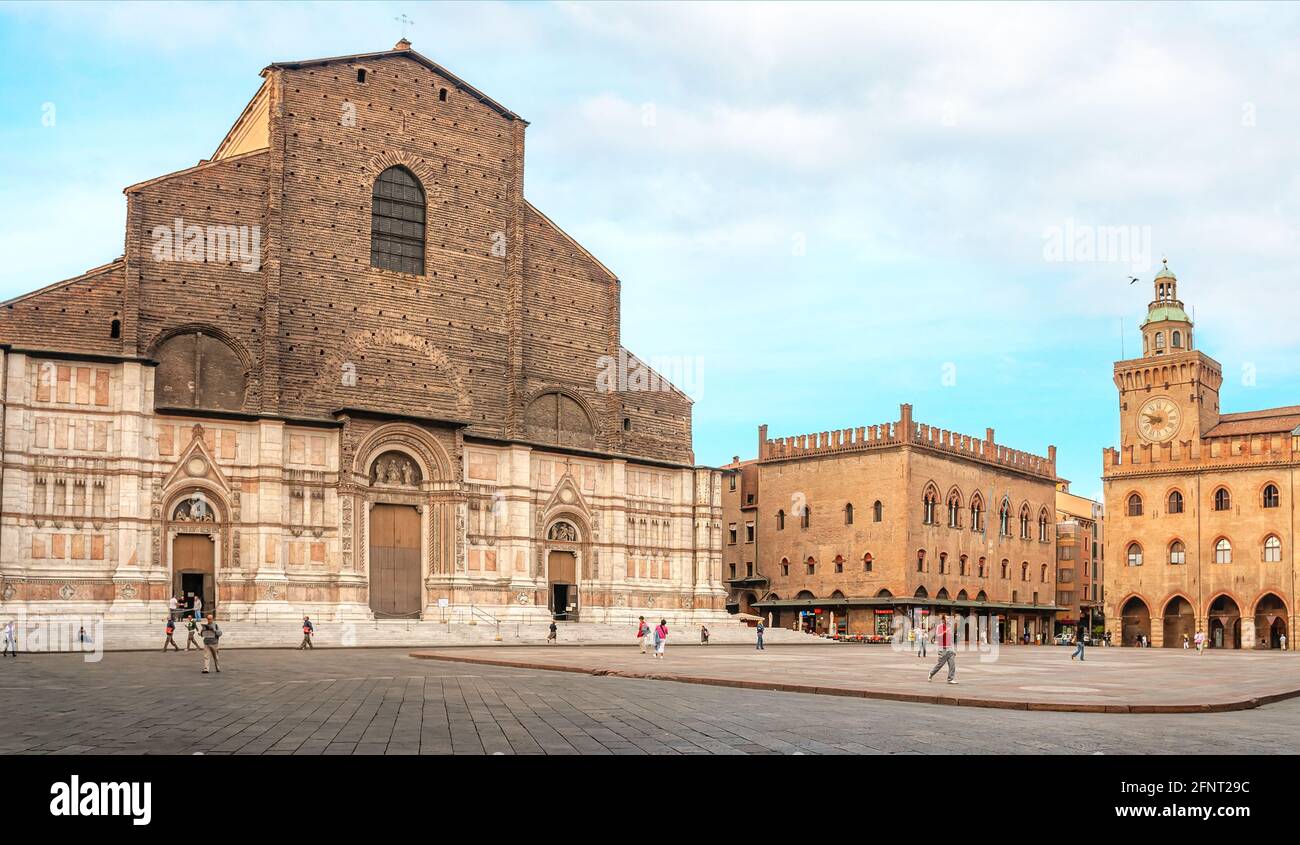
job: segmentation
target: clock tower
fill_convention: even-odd
[[[1222,367],[1217,361],[1195,348],[1193,324],[1177,294],[1177,279],[1165,260],[1154,280],[1154,298],[1149,304],[1147,317],[1142,324],[1143,357],[1117,362],[1114,367],[1114,381],[1119,391],[1121,431],[1121,448],[1178,444],[1199,452],[1200,437],[1219,421],[1219,391],[1222,381]]]

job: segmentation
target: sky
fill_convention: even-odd
[[[1099,496],[1102,448],[1119,443],[1113,362],[1140,351],[1139,328],[1163,256],[1178,276],[1180,296],[1194,313],[1198,346],[1224,365],[1223,410],[1232,412],[1300,403],[1300,239],[1300,50],[1300,6],[1285,4],[883,4],[531,3],[432,3],[0,4],[0,298],[8,298],[110,261],[122,253],[126,186],[208,158],[258,86],[268,63],[389,49],[405,30],[414,47],[528,120],[525,195],[621,277],[624,345],[656,363],[677,363],[693,397],[696,459],[711,464],[755,456],[760,423],[775,437],[894,421],[906,401],[919,421],[977,436],[993,426],[999,443],[1041,455],[1056,444],[1059,472],[1080,495]]]

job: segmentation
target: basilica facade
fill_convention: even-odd
[[[1227,414],[1219,407],[1224,368],[1196,345],[1193,324],[1178,296],[1177,279],[1166,264],[1154,279],[1154,295],[1142,326],[1143,356],[1115,363],[1114,381],[1119,393],[1120,447],[1103,451],[1103,479],[1110,561],[1105,571],[1105,616],[1126,646],[1145,640],[1154,646],[1180,647],[1203,632],[1211,648],[1280,648],[1295,627],[1297,513],[1294,505],[1300,458],[1300,405]]]
[[[310,612],[330,618],[435,618],[444,607],[473,607],[498,618],[624,621],[644,612],[690,622],[722,616],[720,473],[693,464],[690,399],[658,376],[630,380],[651,389],[607,389],[610,362],[645,367],[620,344],[620,280],[523,197],[525,120],[402,42],[390,51],[268,65],[260,88],[211,157],[190,168],[129,186],[124,255],[107,264],[4,303],[0,315],[3,373],[3,512],[0,516],[0,612],[103,612],[119,618],[156,618],[172,595],[198,595],[224,619],[275,619]]]

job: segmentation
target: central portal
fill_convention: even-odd
[[[570,551],[550,551],[548,558],[549,604],[554,618],[558,620],[576,621],[578,616],[578,587],[576,583],[576,554]]]
[[[183,607],[192,607],[195,596],[201,599],[204,613],[211,612],[215,614],[215,590],[214,567],[215,546],[212,536],[205,534],[182,534],[175,535],[172,548],[173,593],[179,597]]]
[[[420,515],[414,506],[377,504],[370,511],[370,537],[369,594],[370,606],[375,616],[382,618],[418,618],[421,610],[421,566]]]

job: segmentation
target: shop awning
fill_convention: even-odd
[[[908,597],[846,597],[840,598],[787,599],[761,601],[753,603],[754,607],[777,609],[838,608],[849,607],[893,607],[897,608],[920,607],[933,607],[980,611],[1005,611],[1044,613],[1053,613],[1060,610],[1054,606],[1049,606],[1017,603]]]

